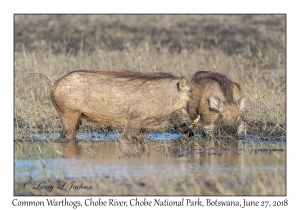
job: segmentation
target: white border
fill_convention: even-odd
[[[1,108],[4,118],[0,120],[1,124],[2,141],[1,162],[1,183],[0,187],[1,197],[1,206],[6,207],[12,207],[13,193],[13,14],[18,13],[124,13],[219,13],[287,13],[287,121],[287,154],[288,161],[287,170],[287,197],[248,197],[249,199],[258,200],[274,200],[287,198],[289,202],[288,208],[294,209],[298,206],[299,174],[299,153],[298,124],[299,92],[299,60],[299,14],[297,5],[286,1],[239,1],[191,1],[187,0],[183,1],[129,1],[85,1],[81,2],[71,1],[20,1],[12,1],[1,4],[1,31],[0,35],[1,49],[1,76],[0,89],[2,98],[1,103]],[[46,199],[43,197],[17,197],[17,199],[28,200],[37,200]],[[220,200],[232,200],[241,199],[244,197],[216,197]],[[71,200],[84,200],[88,197],[67,197]],[[131,199],[131,197],[121,197],[125,199]],[[210,198],[205,196],[203,199]]]

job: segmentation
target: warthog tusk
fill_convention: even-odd
[[[200,117],[200,115],[198,115],[196,119],[193,121],[189,127],[190,128],[191,128],[199,121]]]
[[[199,121],[200,117],[200,115],[196,116],[198,117],[190,124],[194,125]]]

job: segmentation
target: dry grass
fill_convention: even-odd
[[[270,195],[281,196],[286,194],[286,187],[285,176],[276,172],[272,172],[261,170],[255,170],[254,174],[246,174],[241,171],[232,173],[223,172],[217,176],[218,171],[214,172],[205,168],[205,171],[191,174],[186,174],[186,176],[182,177],[174,175],[173,177],[165,175],[149,175],[145,177],[134,177],[134,176],[124,179],[111,175],[105,178],[85,180],[76,179],[78,186],[82,183],[88,186],[93,186],[93,190],[73,190],[67,191],[55,188],[50,192],[47,190],[42,190],[32,189],[24,190],[22,187],[22,180],[17,180],[15,183],[15,195],[63,195],[65,196],[80,195],[84,196],[89,195],[94,195],[99,196],[104,195],[109,196],[124,195],[147,196],[172,196],[179,195],[183,196],[218,195]],[[49,178],[42,180],[50,184],[57,185],[57,180]],[[64,179],[69,185],[73,180]],[[240,180],[242,176],[243,181]]]
[[[24,76],[24,73],[32,71],[44,73],[52,78],[56,79],[73,70],[80,69],[128,69],[138,71],[162,71],[189,77],[198,70],[211,70],[223,73],[233,80],[240,83],[247,101],[247,108],[245,114],[249,132],[263,136],[276,138],[285,136],[286,126],[286,81],[285,58],[285,15],[259,15],[182,15],[172,16],[142,15],[138,16],[116,15],[59,16],[55,15],[27,15],[23,16],[15,15],[15,77],[14,81],[15,101],[15,138],[20,140],[24,135],[29,137],[31,132],[42,132],[57,133],[61,128],[57,114],[52,106],[49,96],[51,85],[49,81],[41,76],[37,75]],[[87,130],[104,131],[98,127],[92,126],[82,128]]]

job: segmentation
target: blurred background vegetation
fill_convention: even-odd
[[[129,48],[136,48],[137,46],[146,44],[158,51],[167,48],[170,53],[180,53],[184,50],[192,52],[198,49],[204,49],[206,50],[217,49],[229,55],[234,54],[240,54],[248,58],[256,58],[265,56],[268,51],[274,51],[285,54],[285,15],[15,15],[15,50],[20,51],[23,46],[33,51],[36,50],[40,42],[45,42],[52,48],[55,53],[72,53],[77,54],[81,49],[85,52],[93,52],[99,49],[107,51],[125,51]],[[274,64],[269,64],[269,67],[275,67]]]

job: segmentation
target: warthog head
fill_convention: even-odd
[[[197,71],[187,82],[192,90],[188,104],[186,108],[192,122],[175,130],[187,132],[191,129],[199,122],[199,126],[204,132],[204,134],[212,134],[216,132],[218,128],[230,134],[236,133],[245,135],[245,129],[242,117],[242,112],[244,107],[245,101],[241,93],[241,89],[239,84],[231,81],[224,75],[216,72],[204,71]]]

